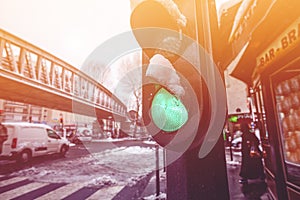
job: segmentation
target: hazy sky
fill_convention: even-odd
[[[0,28],[5,30],[43,49],[67,62],[75,67],[80,68],[85,60],[93,50],[106,40],[116,35],[130,30],[130,0],[40,0],[0,0]],[[226,0],[217,0],[220,1],[228,1]]]
[[[62,59],[75,67],[79,68],[84,61],[92,51],[104,41],[115,35],[130,30],[130,0],[111,0],[107,1],[101,0],[0,0],[0,28],[5,30],[37,46]]]

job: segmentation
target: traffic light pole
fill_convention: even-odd
[[[224,200],[229,199],[229,195],[227,177],[225,155],[224,143],[221,132],[218,141],[209,154],[205,157],[200,159],[199,154],[200,145],[187,151],[174,162],[167,160],[172,160],[174,152],[168,151],[166,157],[168,165],[166,170],[167,172],[167,199],[178,200],[188,200],[211,199],[219,200],[220,199]],[[210,0],[202,0],[200,1],[195,1],[196,24],[199,43],[205,48],[207,52],[213,55],[212,27],[211,20],[213,17],[210,11],[213,2]]]
[[[213,199],[217,200],[221,199],[224,200],[229,199],[228,186],[227,182],[226,167],[225,163],[224,154],[223,141],[221,136],[216,145],[210,153],[203,159],[199,159],[198,154],[200,147],[190,150],[186,152],[178,159],[172,163],[167,166],[167,199],[178,200],[186,200]],[[173,152],[167,151],[167,160],[173,157]]]

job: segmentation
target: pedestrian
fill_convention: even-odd
[[[2,124],[3,119],[4,115],[3,117],[3,111],[1,111],[0,114],[0,153],[1,155],[2,151],[3,144],[8,138],[7,128]]]
[[[242,158],[240,174],[239,174],[241,178],[239,182],[242,184],[246,184],[248,183],[248,179],[256,179],[260,178],[262,180],[266,179],[265,178],[264,169],[262,161],[262,152],[259,147],[259,139],[255,136],[254,132],[251,132],[249,126],[246,122],[241,124],[242,138]]]

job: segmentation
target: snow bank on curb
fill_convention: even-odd
[[[161,200],[165,200],[167,196],[166,193],[160,193],[159,197],[158,195],[157,197],[156,194],[141,198],[144,200],[159,200],[157,199]]]
[[[65,183],[71,183],[78,182],[85,183],[89,186],[93,186],[102,187],[118,185],[126,185],[128,184],[133,185],[141,178],[155,169],[155,148],[135,146],[129,147],[120,147],[112,149],[108,149],[104,151],[90,154],[73,160],[58,160],[49,164],[41,164],[12,173],[15,176],[25,176],[32,180],[40,182],[56,183],[60,182]],[[160,156],[161,162],[162,164],[162,156]]]

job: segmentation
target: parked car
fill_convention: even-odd
[[[51,154],[59,154],[64,157],[69,148],[69,142],[67,139],[60,136],[49,126],[44,124],[37,124],[22,122],[6,122],[2,124],[7,128],[8,136],[7,140],[3,142],[0,154],[0,157],[6,159],[13,159],[19,162],[24,163],[28,162],[33,157]]]
[[[91,142],[92,140],[92,129],[83,127],[81,127],[77,129],[76,136],[76,140],[80,140],[78,141],[76,141],[76,143],[85,142]]]

